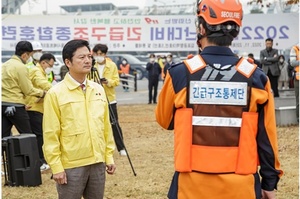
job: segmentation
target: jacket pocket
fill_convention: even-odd
[[[88,132],[84,131],[83,132],[79,132],[74,129],[74,131],[73,132],[69,132],[65,135],[61,137],[62,141],[61,148],[62,146],[62,154],[67,160],[71,161],[83,159],[90,157],[93,155],[91,139]]]
[[[108,105],[106,99],[105,100],[104,96],[92,96],[89,100],[89,110],[91,114],[91,116],[95,119],[103,119],[104,114],[105,116],[106,106]]]

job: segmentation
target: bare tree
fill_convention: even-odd
[[[275,5],[275,4],[279,5],[279,9],[281,9],[281,12],[289,12],[292,6],[297,5],[299,4],[299,0],[281,0],[275,1],[271,3],[267,0],[249,0],[247,3],[247,5],[252,6],[251,13],[263,13],[262,9],[265,7],[267,8],[276,6]]]
[[[29,10],[32,10],[30,9],[34,8],[35,4],[39,3],[39,0],[27,0],[27,2],[29,6]]]

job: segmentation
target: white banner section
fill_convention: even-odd
[[[195,17],[191,15],[183,16],[111,16],[84,15],[82,16],[58,15],[2,15],[2,50],[9,50],[14,51],[15,45],[18,41],[23,40],[33,41],[36,40],[41,42],[45,51],[61,51],[65,43],[72,39],[84,39],[89,41],[92,46],[98,43],[103,43],[108,45],[110,51],[197,51],[196,40]],[[297,13],[287,14],[274,14],[270,15],[260,14],[244,15],[243,24],[238,38],[233,41],[232,48],[235,51],[247,51],[249,52],[258,51],[264,48],[264,40],[268,37],[274,38],[274,48],[283,49],[289,48],[298,42],[299,32],[299,17]]]

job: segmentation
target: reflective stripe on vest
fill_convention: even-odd
[[[220,127],[224,126],[231,127],[241,127],[242,122],[241,118],[220,117],[213,117],[193,116],[192,119],[192,125],[197,126],[211,126]]]
[[[207,173],[226,173],[251,174],[257,172],[258,159],[256,139],[258,120],[258,113],[252,112],[246,112],[245,109],[249,102],[243,103],[243,105],[238,101],[231,100],[232,103],[228,104],[227,99],[221,100],[215,100],[212,96],[212,100],[216,103],[209,103],[207,99],[196,101],[197,103],[191,104],[192,108],[185,108],[177,109],[175,115],[174,127],[175,131],[174,147],[175,161],[175,170],[181,172],[188,172],[195,171]],[[251,64],[245,59],[241,59],[233,69],[239,74],[233,85],[229,80],[226,85],[230,85],[233,90],[239,83],[244,84],[249,81],[256,67]],[[190,75],[195,74],[204,74],[201,69],[205,70],[206,64],[199,55],[191,59],[184,61],[189,69]],[[249,98],[250,88],[247,86],[245,97]],[[225,82],[218,81],[211,81],[211,83],[217,83],[221,85]],[[217,84],[211,86],[211,88],[217,90]],[[204,81],[199,81],[203,88]],[[188,92],[194,91],[191,87]],[[190,99],[192,94],[190,92]]]
[[[26,67],[30,70],[35,67],[35,65],[33,61],[32,61],[28,63],[27,62]]]

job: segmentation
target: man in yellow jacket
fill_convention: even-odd
[[[30,62],[27,63],[26,66],[29,70],[35,67],[38,62],[39,62],[42,55],[43,55],[42,48],[42,44],[40,42],[36,41],[32,41],[31,43],[33,48],[33,50],[31,58],[30,57]]]
[[[57,189],[59,198],[85,198],[102,199],[104,195],[105,177],[105,171],[109,174],[113,174],[115,170],[113,155],[115,147],[109,117],[108,104],[104,90],[102,86],[86,79],[86,75],[91,71],[92,59],[88,42],[84,40],[70,40],[63,48],[62,54],[65,65],[69,68],[69,73],[67,73],[64,79],[49,90],[45,98],[44,105],[43,131],[44,141],[43,149],[45,158],[51,169],[53,174],[53,178],[57,184]]]
[[[46,170],[50,168],[45,161],[42,149],[43,141],[43,132],[42,128],[43,112],[43,99],[38,98],[33,96],[28,96],[26,99],[27,112],[29,116],[32,132],[36,135],[37,139],[39,154],[41,166],[40,167],[41,170]],[[48,79],[47,75],[51,73],[55,60],[55,56],[49,53],[44,53],[41,57],[39,61],[36,66],[29,70],[29,76],[32,83],[35,88],[37,88],[48,91],[52,86]]]
[[[40,61],[41,58],[43,54],[43,49],[42,44],[38,41],[35,41],[31,42],[33,49],[32,55],[30,60],[32,60],[26,64],[27,67],[29,71],[37,66],[37,65]],[[48,78],[48,81],[51,83],[56,80],[55,79],[54,72],[52,71],[47,74]]]
[[[110,115],[113,133],[115,142],[118,150],[121,156],[126,156],[127,154],[124,146],[123,139],[123,133],[118,121],[117,104],[116,96],[115,87],[119,85],[120,81],[119,76],[118,69],[115,63],[111,59],[106,56],[108,49],[107,45],[101,44],[96,44],[92,51],[95,62],[94,68],[97,70],[90,73],[97,72],[100,79],[99,80],[103,87],[106,93],[110,106]],[[95,81],[96,79],[91,77],[95,76],[92,74],[88,76]]]
[[[43,90],[34,88],[29,78],[28,71],[27,67],[25,65],[30,58],[32,51],[33,51],[31,43],[27,41],[21,41],[17,43],[15,53],[9,60],[2,65],[2,137],[11,136],[11,129],[14,124],[19,133],[32,133],[31,129],[28,115],[25,109],[25,96],[33,96],[41,98],[47,93]]]

